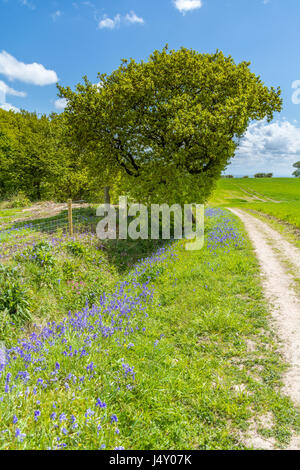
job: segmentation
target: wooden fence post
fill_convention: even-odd
[[[68,226],[69,234],[72,238],[73,234],[73,228],[72,211],[72,199],[68,199]]]
[[[110,188],[109,186],[105,186],[104,189],[104,200],[105,204],[110,204]]]

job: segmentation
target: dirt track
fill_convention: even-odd
[[[251,215],[239,209],[229,209],[242,220],[251,240],[261,267],[263,289],[269,303],[275,330],[280,338],[283,355],[289,367],[284,377],[284,391],[293,401],[296,405],[300,405],[300,298],[297,292],[296,276],[300,277],[300,250],[289,243],[275,230],[265,223]],[[295,438],[292,448],[300,448],[299,438]]]
[[[300,405],[300,301],[299,297],[296,293],[296,286],[294,278],[285,264],[286,261],[296,273],[300,275],[300,251],[288,242],[276,231],[260,220],[239,209],[229,209],[235,214],[240,217],[244,224],[255,249],[261,267],[263,278],[263,285],[266,297],[271,305],[272,317],[281,340],[284,356],[290,367],[285,377],[285,384],[286,392],[292,399],[296,403]]]

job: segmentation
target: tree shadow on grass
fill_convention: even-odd
[[[120,274],[126,274],[136,264],[142,259],[151,256],[160,248],[169,243],[169,241],[161,239],[155,240],[141,240],[143,239],[133,240],[129,239],[125,240],[116,239],[114,240],[101,240],[99,239],[96,244],[106,255],[109,263],[115,267]],[[36,239],[40,233],[42,238],[48,234],[53,236],[60,231],[64,233],[68,233],[68,211],[63,209],[60,213],[50,217],[45,217],[28,221],[21,221],[13,224],[13,228],[17,230],[10,233],[12,237],[23,229],[27,229],[24,239],[32,236]],[[87,207],[83,208],[74,208],[72,212],[73,218],[74,236],[81,234],[96,234],[96,228],[100,219],[96,215],[96,210],[92,207]],[[21,241],[22,235],[16,237]],[[133,219],[128,218],[128,224]]]
[[[100,241],[101,244],[110,264],[114,265],[117,270],[121,275],[132,269],[132,267],[142,259],[152,256],[159,249],[169,244],[169,240],[161,240],[163,239],[155,240],[133,240],[127,239],[129,240],[108,240]]]

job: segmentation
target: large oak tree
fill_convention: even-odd
[[[236,64],[232,57],[226,57],[219,50],[214,54],[203,54],[184,48],[176,51],[165,48],[161,51],[155,51],[146,62],[140,62],[123,60],[121,66],[110,75],[98,74],[99,84],[95,85],[84,76],[84,84],[78,84],[75,91],[59,86],[60,96],[66,98],[68,103],[65,112],[74,141],[87,150],[94,173],[100,174],[109,169],[111,175],[119,174],[128,192],[141,201],[188,202],[199,202],[207,198],[215,181],[233,157],[239,141],[251,121],[265,119],[272,120],[274,112],[281,110],[282,102],[279,89],[269,88],[250,70],[248,61]]]

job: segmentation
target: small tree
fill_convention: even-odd
[[[123,60],[120,67],[110,75],[98,74],[100,86],[92,84],[85,76],[83,84],[77,84],[76,91],[58,86],[60,96],[66,98],[68,103],[65,111],[74,141],[93,155],[89,163],[99,175],[108,168],[111,174],[122,172],[122,181],[128,192],[141,201],[189,202],[205,200],[213,188],[214,181],[218,179],[235,153],[239,140],[245,132],[250,122],[263,119],[272,120],[274,112],[281,110],[282,102],[279,89],[269,88],[249,68],[250,63],[244,62],[237,65],[231,56],[225,57],[223,53],[218,51],[214,54],[203,54],[184,48],[169,51],[166,46],[162,51],[155,51],[146,63]]]
[[[294,169],[295,168],[297,169],[293,172],[293,176],[300,178],[300,161],[299,161],[293,164]]]

